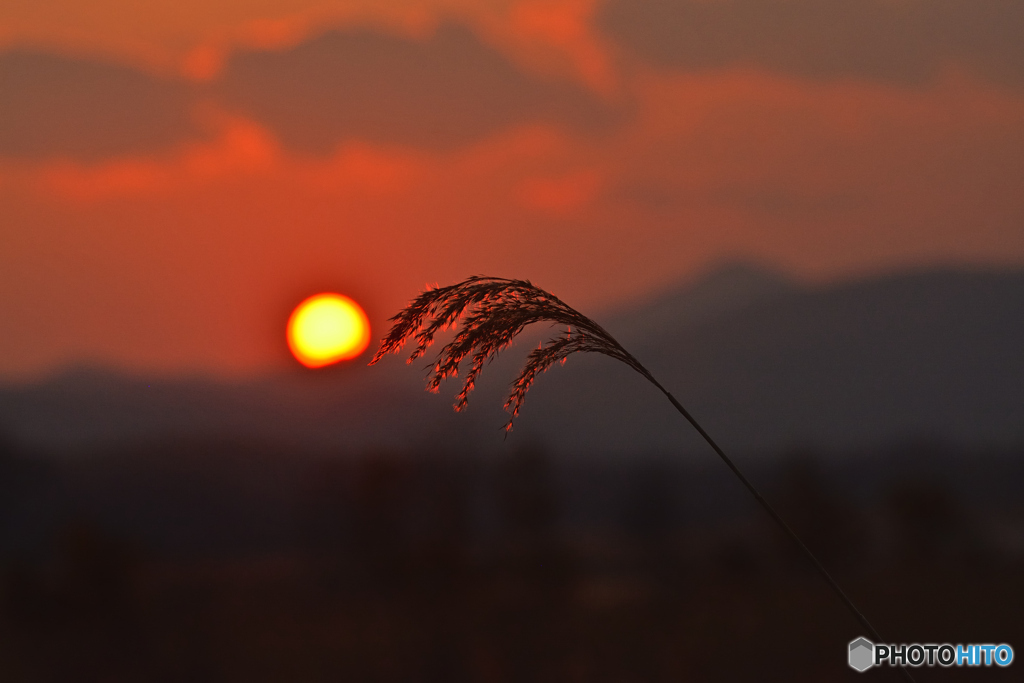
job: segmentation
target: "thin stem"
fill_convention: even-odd
[[[465,405],[476,378],[486,361],[508,346],[525,325],[543,321],[566,325],[565,333],[531,352],[526,365],[514,383],[506,405],[512,416],[506,428],[510,429],[528,390],[538,373],[576,352],[597,352],[624,362],[653,383],[704,438],[774,520],[798,546],[864,628],[879,642],[882,638],[800,539],[682,405],[630,354],[598,324],[527,281],[477,276],[452,286],[428,290],[392,319],[396,321],[371,363],[375,363],[385,354],[398,351],[407,338],[414,337],[418,345],[409,360],[419,357],[432,342],[436,332],[453,324],[464,314],[463,329],[441,350],[428,388],[435,390],[445,378],[456,375],[461,362],[472,354],[472,364],[455,407],[458,411]],[[912,682],[909,672],[901,666],[903,677]]]
[[[886,642],[851,600],[811,551],[771,505],[767,501],[688,411],[680,404],[678,400],[645,370],[643,374],[660,390],[708,443],[780,527],[800,549],[857,620],[877,642]],[[913,682],[914,680],[905,666],[901,665],[900,670],[906,680]]]

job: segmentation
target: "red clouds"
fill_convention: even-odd
[[[83,359],[163,371],[257,372],[287,360],[278,345],[285,307],[311,287],[353,291],[366,301],[374,325],[428,281],[454,281],[478,271],[530,278],[588,310],[620,302],[727,256],[765,260],[814,277],[940,261],[1021,263],[1024,253],[1024,95],[984,70],[932,71],[922,80],[856,69],[837,57],[814,73],[780,63],[770,42],[712,60],[647,54],[626,29],[608,24],[623,7],[611,5],[597,30],[587,2],[566,2],[555,11],[531,4],[475,14],[474,29],[438,21],[436,32],[397,33],[363,22],[274,49],[229,50],[203,82],[154,75],[140,67],[24,52],[0,53],[0,78],[21,88],[19,98],[0,101],[0,315],[15,333],[0,339],[0,377],[35,373]],[[1012,49],[1003,66],[1015,69]]]

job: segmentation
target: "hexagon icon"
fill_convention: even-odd
[[[849,643],[849,666],[859,672],[862,672],[873,666],[873,656],[874,644],[862,637],[861,637]]]

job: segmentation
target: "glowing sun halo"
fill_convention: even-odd
[[[353,300],[343,295],[332,293],[321,293],[308,298],[299,304],[290,316],[287,326],[287,339],[289,347],[296,359],[307,367],[316,368],[357,357],[365,350],[369,343],[370,331],[367,317],[361,307]]]

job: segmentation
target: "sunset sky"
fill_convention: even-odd
[[[199,373],[242,378],[289,364],[283,330],[292,306],[317,291],[340,291],[363,303],[379,338],[382,322],[428,283],[447,283],[478,273],[531,279],[587,312],[601,311],[733,259],[758,261],[812,281],[937,264],[1024,266],[1024,4],[1018,0],[544,0],[217,0],[6,0],[0,11],[0,381],[31,379],[83,362],[154,374]]]

